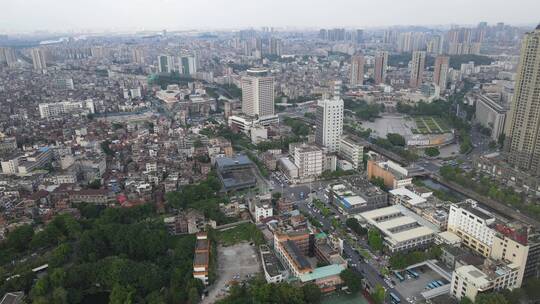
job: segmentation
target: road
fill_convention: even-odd
[[[406,299],[396,290],[388,285],[380,274],[377,265],[382,265],[374,259],[370,259],[367,261],[346,241],[344,241],[343,256],[349,259],[349,265],[356,265],[356,267],[350,267],[360,273],[367,281],[370,287],[374,288],[375,286],[380,285],[384,287],[387,292],[387,296],[391,291],[398,296],[402,301],[402,303],[407,303]],[[325,217],[321,214],[308,207],[308,199],[296,201],[297,208],[302,212],[310,215],[322,224],[322,230],[326,232],[332,232],[336,229],[332,226],[330,217]],[[333,205],[329,204],[327,199],[324,196],[324,188],[319,192],[318,187],[316,192],[312,194],[312,197],[317,197],[327,205],[335,214],[339,216],[342,225],[345,226],[345,222],[347,217],[339,213]],[[359,238],[358,245],[362,248],[369,251],[369,248],[365,240]]]

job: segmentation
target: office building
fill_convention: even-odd
[[[411,68],[410,79],[410,83],[409,83],[411,88],[419,88],[422,83],[423,79],[424,68],[425,64],[426,54],[424,51],[414,51],[412,54]]]
[[[375,67],[374,74],[375,84],[380,84],[385,83],[386,79],[386,73],[388,62],[388,52],[384,51],[383,51],[376,53],[375,60]]]
[[[485,257],[490,255],[492,245],[495,234],[495,230],[493,229],[496,219],[493,214],[488,211],[481,208],[478,203],[472,200],[468,200],[458,205],[453,203],[450,208],[447,230],[459,236],[462,240],[462,244],[470,248]]]
[[[166,55],[160,55],[157,57],[158,61],[158,72],[161,73],[169,73],[173,72],[174,68],[174,61],[172,56]]]
[[[320,100],[317,105],[316,114],[316,127],[315,142],[319,145],[327,148],[329,152],[338,152],[340,145],[341,137],[343,129],[343,119],[344,103],[342,99],[333,98],[335,99]]]
[[[505,147],[508,157],[508,162],[512,165],[522,170],[527,171],[535,175],[540,175],[540,24],[533,32],[527,33],[523,38],[521,49],[521,54],[517,74],[513,99],[505,128],[506,140]]]
[[[482,125],[483,127],[491,129],[491,136],[492,140],[497,141],[499,137],[504,131],[504,127],[508,110],[506,103],[498,102],[486,95],[483,94],[478,96],[476,100],[475,107],[475,113],[476,121]]]
[[[302,144],[304,145],[295,146],[293,153],[294,163],[298,169],[298,178],[303,180],[307,180],[316,178],[322,174],[323,170],[323,152],[318,146]]]
[[[445,91],[446,90],[447,80],[447,75],[449,67],[449,57],[445,56],[437,56],[435,63],[433,79],[433,81],[440,89],[441,93]]]
[[[364,56],[361,54],[357,55],[355,55],[351,57],[351,68],[350,85],[353,86],[359,86],[363,85],[364,71],[364,61],[365,63]]]
[[[269,71],[263,68],[255,68],[247,70],[247,75],[243,77],[241,81],[242,93],[242,113],[251,116],[265,117],[274,115],[274,78],[268,75]]]
[[[43,50],[38,48],[35,48],[31,50],[31,56],[34,70],[38,71],[42,71],[46,69],[47,68],[46,63],[45,55]]]

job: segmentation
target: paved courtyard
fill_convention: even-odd
[[[230,246],[224,247],[220,245],[218,247],[218,267],[217,272],[218,276],[216,282],[209,287],[209,295],[200,303],[207,304],[213,303],[217,300],[227,295],[226,286],[229,283],[233,280],[235,276],[241,277],[237,281],[245,280],[250,275],[259,273],[262,269],[260,264],[260,260],[257,255],[258,250],[255,246],[251,246],[246,242],[244,242]]]

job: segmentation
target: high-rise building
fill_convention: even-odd
[[[357,55],[351,57],[351,75],[350,82],[351,86],[359,86],[363,85],[364,71],[364,57],[361,53]]]
[[[363,30],[359,29],[356,30],[355,42],[358,43],[362,43],[364,38],[363,39],[364,35],[364,34]]]
[[[535,175],[540,175],[540,66],[540,25],[538,25],[535,30],[526,34],[523,38],[520,58],[515,85],[513,100],[505,128],[506,139],[505,143],[505,147],[508,157],[508,162],[519,169],[527,171]]]
[[[159,55],[157,59],[158,59],[158,72],[161,73],[170,73],[173,71],[174,67],[173,57],[168,55]]]
[[[282,44],[281,39],[274,38],[270,38],[269,43],[269,51],[270,55],[272,55],[281,56],[282,52]]]
[[[316,143],[326,148],[331,152],[338,152],[340,145],[341,137],[343,129],[343,119],[344,103],[342,99],[334,98],[333,99],[319,100],[316,111],[316,130],[315,139]]]
[[[3,48],[0,48],[0,64],[5,64],[9,67],[13,67],[16,64],[17,60],[15,52],[12,48],[1,47]]]
[[[433,78],[434,83],[440,88],[440,92],[444,92],[446,90],[447,80],[447,75],[449,67],[449,57],[445,56],[438,56],[435,61],[434,73]]]
[[[195,56],[181,56],[183,57],[179,57],[178,68],[179,73],[185,75],[192,75],[196,73],[197,73],[197,60]]]
[[[265,117],[274,115],[274,78],[268,75],[268,70],[261,68],[247,69],[247,76],[243,77],[241,82],[242,90],[242,113],[252,116]]]
[[[46,64],[45,55],[43,50],[38,48],[35,48],[31,50],[31,54],[33,65],[34,70],[36,70],[41,71],[46,69]]]
[[[427,45],[427,51],[428,53],[438,55],[442,53],[443,49],[443,37],[440,35],[436,35],[431,38]]]
[[[132,62],[138,64],[144,64],[144,52],[143,50],[138,48],[134,48],[133,50],[132,48]]]
[[[384,51],[383,51],[376,53],[375,60],[375,70],[374,72],[375,84],[378,84],[385,83],[386,77],[386,73],[388,61],[388,52]]]
[[[413,88],[418,88],[422,84],[426,55],[427,54],[423,51],[415,51],[412,55],[411,67],[410,82],[410,87]]]

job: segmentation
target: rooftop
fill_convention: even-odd
[[[300,275],[300,281],[303,282],[307,282],[324,278],[336,275],[339,275],[345,268],[343,265],[333,264],[330,265],[316,268],[311,272],[304,274]]]

